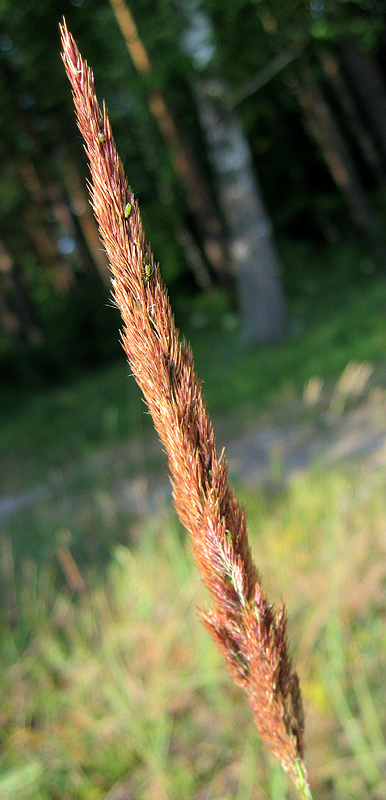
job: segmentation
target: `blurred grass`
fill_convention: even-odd
[[[1,728],[0,797],[15,800],[95,800],[123,798],[257,800],[295,797],[292,787],[259,742],[244,695],[228,679],[220,656],[197,618],[196,606],[205,603],[205,594],[194,566],[186,536],[167,508],[159,517],[142,523],[131,546],[116,546],[106,572],[83,568],[77,590],[73,585],[55,590],[55,563],[39,567],[32,559],[23,559],[22,581],[15,581],[11,567],[2,580],[7,612],[3,617],[0,645]],[[293,477],[281,492],[259,489],[239,490],[248,512],[252,548],[271,600],[285,598],[290,617],[289,633],[302,684],[307,714],[307,759],[315,798],[381,799],[386,797],[386,762],[384,685],[386,673],[385,633],[386,521],[385,469],[365,474],[359,470],[310,471],[307,475]]]
[[[23,399],[4,395],[1,402],[0,459],[4,495],[33,490],[36,483],[50,490],[3,520],[0,544],[2,622],[0,642],[0,797],[6,800],[186,800],[284,800],[295,795],[284,774],[260,745],[245,698],[227,677],[222,660],[199,622],[195,608],[206,601],[185,536],[165,500],[162,513],[147,505],[147,487],[166,475],[165,463],[133,379],[123,361],[66,386]],[[265,489],[237,487],[247,510],[253,552],[270,599],[288,603],[290,637],[303,688],[307,714],[307,759],[315,798],[386,800],[385,616],[386,596],[386,470],[371,470],[359,463],[329,469],[313,468],[301,476],[285,477],[279,465],[272,465],[273,479]],[[284,343],[240,353],[236,332],[214,326],[184,332],[191,340],[210,413],[238,432],[263,409],[266,420],[279,413],[289,421],[317,413],[300,402],[305,384],[318,375],[327,387],[327,411],[342,414],[349,400],[338,390],[348,361],[370,361],[374,368],[371,386],[385,386],[385,281],[376,280],[366,290],[351,288],[343,294],[321,296],[306,312],[293,310],[291,333]],[[135,485],[141,513],[133,517],[122,502],[122,474]]]

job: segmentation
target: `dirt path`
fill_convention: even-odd
[[[386,406],[383,402],[378,404],[366,402],[341,416],[325,415],[321,416],[314,421],[301,424],[283,424],[249,430],[243,437],[227,442],[227,453],[231,474],[242,480],[252,484],[260,483],[270,477],[277,477],[276,473],[287,475],[304,470],[316,462],[322,466],[335,465],[342,461],[358,461],[365,463],[367,468],[376,468],[386,464]]]
[[[243,482],[254,485],[273,480],[285,480],[292,474],[306,469],[316,463],[322,467],[335,465],[342,461],[350,462],[358,461],[369,469],[375,469],[386,465],[386,403],[383,395],[378,401],[364,401],[355,408],[342,414],[322,413],[302,422],[290,420],[281,410],[279,422],[260,423],[250,420],[241,434],[235,436],[227,432],[227,425],[215,425],[219,448],[225,444],[231,482]],[[148,470],[149,459],[160,457],[160,446],[155,436],[146,442],[129,442],[91,453],[81,464],[66,467],[60,488],[47,481],[16,495],[0,498],[0,519],[3,525],[12,513],[25,512],[42,502],[66,504],[70,495],[75,503],[77,491],[72,489],[85,475],[90,486],[94,479],[101,481],[101,475],[109,475],[107,489],[114,497],[116,508],[133,515],[154,514],[171,494],[166,467]]]

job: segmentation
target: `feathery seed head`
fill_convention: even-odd
[[[308,785],[302,758],[304,721],[298,678],[292,666],[286,639],[286,619],[283,607],[276,611],[269,603],[262,589],[259,575],[253,562],[247,536],[245,514],[227,481],[227,465],[223,454],[217,455],[213,430],[205,408],[201,385],[195,374],[192,352],[186,342],[180,341],[158,266],[144,235],[138,205],[127,183],[120,158],[117,153],[105,105],[101,110],[96,99],[93,73],[81,56],[64,20],[61,26],[64,65],[71,84],[78,125],[84,140],[91,173],[90,192],[92,205],[111,270],[114,303],[120,308],[123,324],[121,339],[133,374],[142,391],[159,436],[168,455],[175,508],[182,522],[190,532],[195,560],[212,602],[212,608],[202,612],[202,620],[224,656],[231,676],[246,691],[261,737],[283,764],[305,798]]]

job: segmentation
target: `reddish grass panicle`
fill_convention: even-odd
[[[121,311],[123,323],[122,342],[134,376],[142,391],[159,436],[168,456],[175,508],[182,522],[190,532],[195,560],[212,602],[212,608],[201,612],[203,621],[224,656],[231,676],[246,692],[261,737],[292,777],[303,798],[311,798],[303,758],[304,719],[298,678],[291,664],[286,637],[286,618],[283,606],[275,610],[263,593],[259,574],[253,562],[247,536],[245,514],[227,481],[227,465],[223,454],[217,455],[213,430],[205,408],[201,385],[196,376],[191,349],[185,342],[180,341],[158,265],[145,238],[137,203],[125,177],[121,161],[117,153],[105,105],[101,109],[96,99],[93,74],[81,55],[64,21],[61,27],[64,65],[71,84],[79,129],[84,139],[91,172],[90,192],[92,205],[111,270],[114,301]]]

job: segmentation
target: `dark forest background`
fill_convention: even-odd
[[[2,3],[0,45],[1,138],[0,143],[0,366],[4,381],[15,386],[32,388],[68,378],[118,357],[117,314],[108,304],[108,271],[87,199],[85,159],[74,116],[70,91],[60,58],[58,23],[64,14],[82,52],[93,67],[100,99],[105,98],[126,173],[140,203],[146,229],[167,284],[178,322],[196,328],[219,324],[236,329],[244,346],[284,336],[301,325],[312,308],[354,285],[367,286],[383,275],[386,262],[386,60],[385,5],[377,0],[290,2],[275,0],[206,0],[200,5],[182,0],[141,0],[125,6],[116,2],[77,0],[64,4],[53,0],[21,0]],[[226,198],[232,166],[224,178],[204,120],[205,103],[216,115],[225,132],[236,125],[242,145],[248,149],[247,166],[259,197],[252,223],[271,247],[262,257],[265,275],[275,275],[273,288],[259,307],[259,263],[238,263],[237,229],[245,243],[250,232],[241,230],[254,200]],[[211,49],[209,61],[200,65],[192,46],[186,46],[187,33],[203,24]],[[256,315],[267,323],[257,328],[252,318]]]

